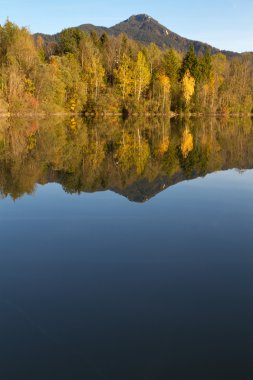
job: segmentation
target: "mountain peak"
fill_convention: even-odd
[[[170,48],[174,49],[182,53],[186,53],[192,45],[193,46],[197,54],[203,54],[208,48],[212,54],[218,53],[220,50],[213,47],[205,43],[197,41],[190,40],[179,35],[173,32],[165,26],[161,24],[156,20],[147,14],[136,14],[138,15],[133,15],[124,21],[117,24],[108,29],[108,33],[116,36],[122,33],[126,34],[129,37],[144,44],[154,43],[161,48],[167,49]],[[236,53],[230,52],[223,52],[228,56],[234,55]]]
[[[127,22],[132,21],[143,22],[153,20],[152,17],[146,14],[140,14],[136,15],[132,15],[129,19],[126,20]]]

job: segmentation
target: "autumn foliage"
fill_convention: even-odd
[[[0,29],[0,113],[60,113],[65,112],[94,114],[103,112],[112,113],[138,113],[167,114],[172,111],[178,113],[216,113],[220,114],[235,113],[251,113],[253,108],[253,63],[252,54],[245,54],[229,59],[221,53],[211,56],[209,51],[197,57],[192,47],[185,55],[173,50],[161,50],[154,43],[142,45],[122,35],[111,37],[105,34],[85,33],[75,28],[66,29],[61,32],[57,41],[44,41],[42,36],[34,38],[26,28],[20,28],[8,20]]]

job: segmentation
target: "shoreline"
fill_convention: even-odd
[[[101,112],[84,112],[86,113],[79,112],[75,113],[71,112],[44,113],[0,113],[0,118],[4,118],[33,117],[39,117],[43,118],[50,117],[64,117],[62,116],[68,117],[72,116],[73,117],[84,117],[82,118],[91,117],[97,118],[100,117],[124,117],[124,112],[114,112],[116,113],[108,112]],[[209,113],[174,113],[176,112],[165,113],[135,112],[129,114],[126,119],[133,117],[167,117],[171,118],[178,117],[220,117],[224,118],[229,117],[253,117],[253,113]]]

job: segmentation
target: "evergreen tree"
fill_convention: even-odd
[[[170,79],[171,83],[173,84],[177,82],[179,77],[179,71],[181,63],[179,55],[175,50],[171,49],[164,54],[163,61],[163,66],[166,74]]]
[[[179,73],[179,77],[181,81],[185,75],[188,70],[190,74],[197,82],[199,79],[200,72],[199,69],[198,59],[197,57],[193,46],[191,46],[189,50],[183,59],[181,69],[180,67]]]

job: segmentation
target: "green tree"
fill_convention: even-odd
[[[177,53],[174,49],[170,49],[166,52],[165,53],[163,59],[163,67],[167,76],[169,77],[172,85],[173,85],[178,81],[179,77],[179,70],[181,65],[181,61],[179,53]]]
[[[199,60],[199,64],[200,80],[205,83],[207,83],[211,80],[213,72],[212,58],[210,52],[210,50],[208,49],[203,56],[201,56]]]
[[[186,54],[184,58],[183,57],[182,65],[179,71],[179,76],[181,81],[188,70],[190,74],[197,82],[199,79],[199,73],[200,75],[199,68],[198,59],[197,57],[193,46],[191,46],[189,50]]]
[[[60,50],[62,54],[70,53],[76,56],[78,56],[79,48],[80,41],[81,41],[84,35],[84,34],[80,29],[76,28],[67,28],[69,29],[64,29],[60,34],[59,40],[59,44]]]

